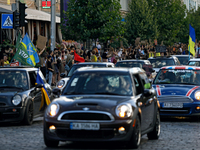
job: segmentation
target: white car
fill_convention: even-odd
[[[73,74],[78,68],[85,67],[89,67],[89,68],[93,67],[98,68],[111,67],[111,68],[115,67],[113,63],[109,62],[86,62],[82,63],[74,64],[71,68],[68,74],[67,75],[64,73],[63,73],[59,76],[63,78],[57,83],[56,88],[62,89],[60,90],[62,91],[65,86],[66,86],[68,81]]]

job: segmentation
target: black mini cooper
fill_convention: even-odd
[[[44,111],[40,111],[41,100],[42,96],[40,88],[37,88],[35,84],[38,70],[38,68],[25,67],[21,67],[17,66],[19,67],[4,67],[0,68],[0,123],[7,122],[20,122],[29,125],[31,125],[34,117],[38,117],[43,115]],[[42,79],[49,94],[50,96],[51,92],[51,88],[49,84],[47,84],[45,79],[41,71],[39,71],[40,76]]]
[[[47,107],[44,118],[44,141],[47,147],[53,147],[58,146],[60,140],[61,141],[116,141],[125,143],[129,148],[136,148],[139,146],[142,135],[147,134],[149,139],[158,139],[160,134],[160,126],[159,103],[157,99],[155,90],[151,86],[144,70],[137,68],[132,68],[128,69],[122,68],[79,68],[70,79],[67,85],[60,94],[61,89],[54,89],[53,93],[59,97],[54,99],[52,103]]]

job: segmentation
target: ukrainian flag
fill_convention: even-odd
[[[37,62],[38,64],[39,60],[39,59],[36,48],[35,47],[31,41],[27,33],[26,34],[23,39],[22,41],[22,45],[24,46],[27,51],[29,55],[31,60],[32,60],[32,66],[35,66]]]
[[[195,30],[190,24],[189,26],[189,46],[188,44],[189,51],[194,57],[195,55],[195,48],[194,50],[195,45],[195,41],[196,37],[195,34]]]
[[[43,111],[46,107],[47,106],[52,102],[50,101],[48,93],[46,88],[45,87],[44,85],[41,89],[42,95],[42,97],[40,107],[40,111]],[[39,73],[39,68],[38,71],[36,81],[36,86],[37,84],[41,84],[45,85]]]

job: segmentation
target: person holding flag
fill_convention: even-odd
[[[190,24],[189,26],[189,43],[188,47],[189,51],[189,60],[190,58],[190,52],[194,57],[195,55],[195,41],[196,37],[195,34],[195,30]]]
[[[51,103],[48,93],[47,88],[46,90],[45,85],[39,73],[39,67],[38,69],[37,77],[36,80],[36,84],[35,82],[36,86],[38,84],[43,84],[43,87],[41,89],[42,97],[40,107],[40,111],[44,111],[47,106]]]

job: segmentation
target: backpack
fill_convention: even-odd
[[[72,60],[69,60],[69,62],[65,64],[65,70],[68,72],[69,71],[71,66],[70,63]]]

